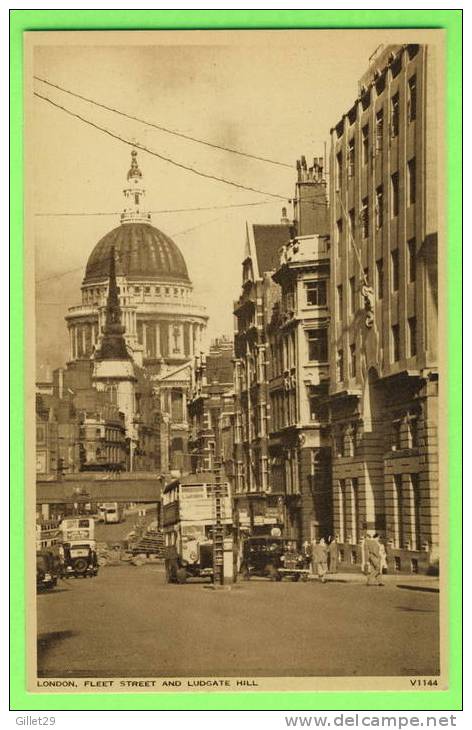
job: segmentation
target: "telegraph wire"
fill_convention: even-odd
[[[272,201],[261,201],[257,202],[253,202],[237,204],[232,204],[217,206],[195,207],[190,208],[170,209],[152,210],[146,211],[152,214],[162,214],[188,212],[195,212],[226,209],[247,207],[272,204]],[[118,210],[113,212],[70,212],[48,213],[35,213],[35,216],[40,217],[53,217],[102,216],[116,216],[121,214]]]
[[[197,207],[189,208],[152,210],[146,211],[152,214],[167,214],[187,212],[194,212],[229,209],[250,207],[273,204],[272,201],[261,201],[254,202],[216,206]],[[75,212],[35,213],[35,217],[70,217],[119,216],[122,211],[106,212],[98,212]],[[311,198],[303,198],[299,203],[311,202],[318,207],[327,208],[327,204],[319,202],[319,198],[315,197]],[[288,202],[296,200],[297,199],[287,199]]]
[[[134,148],[140,149],[162,160],[188,172],[191,172],[201,177],[219,182],[241,189],[271,197],[277,199],[286,201],[288,198],[285,196],[264,191],[229,180],[218,176],[203,172],[195,168],[176,161],[153,150],[138,142],[134,142],[123,137],[102,126],[55,102],[51,99],[35,91],[34,95],[71,116],[106,134],[111,137],[120,141]]]
[[[116,108],[104,104],[75,92],[38,76],[34,76],[35,79],[49,86],[57,89],[72,96],[114,113],[175,136],[204,145],[210,147],[259,161],[287,168],[292,168],[292,165],[253,154],[207,141],[157,124],[124,112]]]

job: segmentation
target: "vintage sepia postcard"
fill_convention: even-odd
[[[334,30],[34,31],[24,33],[25,353],[26,686],[30,695],[307,692],[402,692],[434,697],[451,689],[450,582],[447,319],[448,235],[446,109],[447,35],[445,29],[345,29]]]

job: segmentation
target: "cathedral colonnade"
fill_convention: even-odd
[[[123,323],[125,327],[125,338],[130,346],[141,345],[143,349],[143,358],[148,359],[173,359],[192,358],[200,353],[202,349],[205,330],[205,323],[187,319],[147,317],[137,316],[135,312],[125,312],[123,314]],[[70,320],[68,325],[69,339],[69,360],[91,357],[99,342],[102,328],[101,321],[101,312],[95,317],[80,318],[76,317]]]

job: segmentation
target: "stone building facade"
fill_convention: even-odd
[[[438,355],[437,332],[438,309],[437,278],[437,154],[434,50],[430,46],[396,45],[381,49],[360,81],[356,101],[331,132],[331,258],[330,415],[333,451],[333,492],[334,530],[339,536],[344,564],[360,562],[359,544],[367,530],[377,531],[385,538],[395,569],[421,571],[437,558],[439,539],[438,494]]]
[[[233,342],[224,336],[213,341],[210,347],[208,355],[203,354],[195,358],[192,373],[192,379],[188,399],[189,441],[188,446],[190,465],[190,470],[194,473],[214,470],[216,463],[221,464],[223,460],[222,427],[222,414],[227,411],[228,403],[232,402],[233,386]]]
[[[327,186],[322,159],[316,158],[309,169],[303,156],[297,163],[297,177],[293,224],[290,229],[291,239],[280,249],[278,264],[272,278],[280,289],[280,298],[274,306],[266,329],[268,342],[268,387],[270,402],[270,421],[269,444],[271,486],[284,495],[284,535],[303,542],[331,534],[331,481],[327,399],[329,383],[328,331],[329,321],[329,228]]]
[[[268,359],[266,329],[272,309],[279,296],[279,288],[271,278],[277,265],[279,249],[290,240],[289,222],[284,214],[284,221],[279,224],[265,225],[247,224],[241,295],[234,306],[235,323],[234,422],[234,478],[235,518],[240,529],[254,533],[268,531],[272,527],[281,527],[283,520],[283,490],[270,482],[269,475],[269,432],[268,383],[267,375]]]

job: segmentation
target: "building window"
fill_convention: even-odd
[[[339,190],[341,186],[342,174],[342,152],[338,152],[336,156],[336,189]]]
[[[305,283],[306,301],[309,306],[326,306],[326,281],[311,281]]]
[[[353,208],[349,210],[349,223],[350,239],[350,243],[352,243],[352,239],[354,239],[355,235],[355,212],[354,208]]]
[[[362,161],[364,165],[368,163],[369,145],[369,129],[368,125],[362,126]]]
[[[350,306],[350,310],[351,314],[354,314],[356,310],[356,288],[355,277],[351,277],[349,280],[349,284]]]
[[[343,351],[338,349],[337,353],[336,362],[336,371],[337,381],[341,383],[344,379],[344,370],[343,355]]]
[[[411,122],[416,119],[417,103],[417,96],[416,75],[413,75],[408,81],[408,95],[407,99],[408,121]]]
[[[351,343],[350,348],[350,373],[352,378],[356,377],[357,368],[356,359],[356,345]]]
[[[395,419],[392,424],[392,443],[391,447],[393,451],[401,450],[402,446],[402,421],[399,419]]]
[[[381,185],[376,188],[376,228],[377,230],[381,228],[383,224],[383,186]]]
[[[395,172],[391,177],[391,211],[392,217],[398,216],[399,210],[399,173]]]
[[[159,286],[156,286],[155,292],[156,290],[156,295],[160,296],[161,292],[161,290]]]
[[[404,548],[404,514],[403,493],[402,474],[394,474],[394,495],[395,529],[395,546],[398,548]]]
[[[134,289],[134,293],[137,295],[139,295],[141,290],[140,287],[135,286]]]
[[[342,239],[343,227],[343,223],[342,219],[338,219],[336,226],[337,226],[337,253],[338,257],[340,255],[340,251]]]
[[[352,516],[352,543],[357,545],[358,537],[359,513],[359,497],[358,478],[351,478],[352,492],[351,496]],[[352,554],[355,556],[355,553]]]
[[[398,362],[400,359],[400,342],[399,325],[398,324],[391,326],[392,340],[392,358],[393,362]]]
[[[377,295],[379,299],[383,299],[384,285],[384,276],[383,263],[383,259],[379,259],[376,263],[377,287]]]
[[[369,218],[368,201],[368,197],[362,198],[362,205],[360,213],[362,229],[362,234],[363,238],[367,238],[369,234]]]
[[[379,153],[383,150],[383,111],[381,108],[376,115],[376,152]]]
[[[348,144],[348,176],[353,178],[355,167],[355,141],[353,137]]]
[[[398,291],[399,287],[399,251],[400,250],[396,249],[391,252],[391,287],[393,292]]]
[[[398,136],[399,132],[400,109],[400,105],[399,94],[397,93],[392,97],[391,104],[391,136],[394,137]]]
[[[409,357],[413,357],[417,355],[416,336],[416,317],[408,318],[408,345]]]
[[[145,289],[145,294],[150,294],[151,290],[152,289],[148,286],[146,286]]]
[[[307,330],[308,353],[308,357],[310,361],[326,362],[328,358],[327,349],[327,329]]]
[[[342,319],[343,311],[343,289],[342,285],[338,285],[337,288],[337,305],[338,315],[339,319]]]
[[[418,433],[418,419],[417,415],[411,415],[408,422],[409,432],[409,448],[416,448],[419,446]]]
[[[407,245],[408,251],[408,282],[415,282],[416,278],[416,240],[417,239],[413,238],[408,241]]]
[[[417,550],[422,550],[421,521],[421,502],[420,481],[418,472],[413,474],[410,474],[410,479],[412,491],[414,513],[412,522],[414,527],[414,534],[412,542],[412,547]]]
[[[416,200],[416,162],[415,158],[413,158],[407,162],[407,193],[408,205],[414,204]]]

